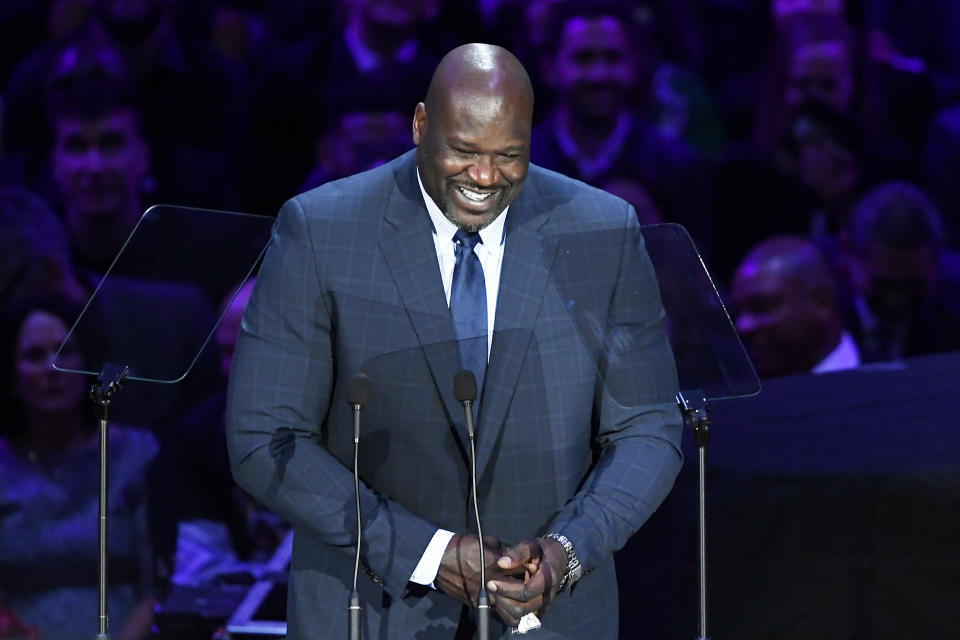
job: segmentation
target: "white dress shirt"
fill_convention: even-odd
[[[503,255],[505,222],[509,207],[507,207],[495,220],[479,232],[482,241],[474,249],[483,269],[487,298],[488,360],[491,348]],[[449,307],[453,276],[456,260],[454,236],[459,228],[445,217],[438,206],[426,192],[418,170],[417,175],[421,192],[434,229],[433,238],[446,299]],[[431,586],[438,573],[444,551],[455,533],[438,528],[409,580],[414,583]]]
[[[813,373],[822,373],[847,369],[858,367],[861,364],[859,351],[857,346],[851,335],[845,331],[842,335],[840,340],[835,348],[810,371]]]

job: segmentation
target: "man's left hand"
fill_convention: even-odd
[[[551,538],[528,538],[507,549],[497,563],[499,567],[509,573],[517,571],[522,567],[526,572],[526,578],[522,583],[501,581],[495,579],[487,581],[487,588],[491,598],[491,606],[495,602],[498,609],[505,610],[518,620],[527,613],[534,612],[539,616],[545,612],[557,593],[567,569],[567,555],[563,546],[557,541]]]

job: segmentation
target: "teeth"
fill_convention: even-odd
[[[462,187],[459,187],[460,192],[467,198],[472,201],[476,202],[480,202],[484,201],[490,197],[493,193],[487,193],[483,194],[468,190]]]

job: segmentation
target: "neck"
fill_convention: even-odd
[[[575,114],[569,105],[560,105],[558,112],[560,125],[564,128],[584,155],[588,157],[595,157],[603,145],[613,134],[616,129],[621,113],[616,114],[613,118],[593,118],[585,117]]]
[[[125,212],[100,215],[96,217],[91,222],[89,217],[73,214],[68,210],[66,218],[69,226],[72,240],[78,261],[86,266],[101,270],[108,268],[137,222],[137,207],[133,204]]]

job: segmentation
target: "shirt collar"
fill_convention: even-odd
[[[860,355],[857,346],[852,337],[848,332],[844,332],[836,347],[819,363],[812,369],[812,373],[819,373],[858,367],[860,364]]]
[[[439,238],[452,242],[458,227],[444,216],[438,206],[425,190],[417,167],[417,176],[420,189],[422,195],[435,232]],[[504,237],[505,221],[509,208],[509,206],[486,227],[479,231],[483,243],[488,246],[496,246],[502,244]]]

